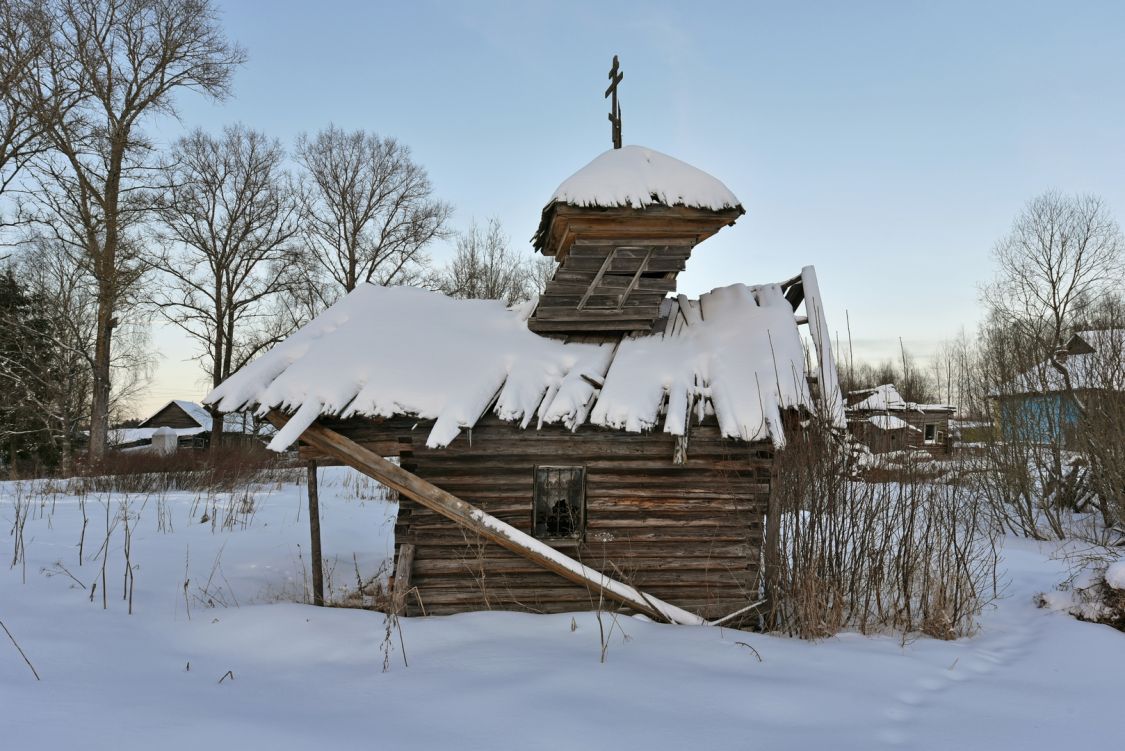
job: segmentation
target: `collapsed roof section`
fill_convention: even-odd
[[[634,432],[658,429],[684,436],[690,420],[714,414],[724,437],[784,445],[781,411],[790,408],[827,413],[834,424],[843,426],[843,412],[814,270],[809,267],[789,283],[750,287],[740,284],[719,288],[692,301],[681,295],[669,302],[663,331],[601,343],[567,342],[537,335],[527,328],[527,308],[509,310],[497,301],[454,300],[438,293],[403,287],[361,286],[283,342],[221,384],[204,400],[225,412],[254,408],[261,415],[276,407],[294,415],[270,445],[284,451],[319,415],[384,417],[406,415],[435,420],[426,445],[443,447],[489,412],[525,428],[558,423],[574,430],[585,424]],[[799,286],[818,360],[819,405],[811,392],[792,291]]]
[[[893,384],[883,384],[875,387],[849,392],[849,402],[848,411],[861,412],[897,412],[912,411],[923,412],[946,411],[951,412],[955,410],[954,405],[940,404],[929,404],[909,402],[904,399]]]

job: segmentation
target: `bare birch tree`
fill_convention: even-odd
[[[302,237],[310,256],[310,296],[318,308],[326,307],[361,283],[398,284],[417,283],[423,279],[430,261],[424,249],[433,240],[447,236],[445,225],[452,208],[435,198],[426,170],[411,159],[409,148],[395,140],[360,130],[348,132],[331,125],[313,136],[302,134],[297,141],[296,158],[303,171],[302,210]]]
[[[34,88],[33,104],[55,155],[39,164],[40,180],[56,189],[49,207],[67,228],[67,242],[75,242],[97,287],[97,301],[89,453],[94,460],[102,457],[106,443],[111,392],[111,367],[114,332],[130,289],[144,267],[138,240],[129,236],[129,226],[143,206],[134,200],[152,185],[151,146],[139,131],[143,117],[174,112],[173,94],[184,88],[218,98],[226,95],[234,70],[245,59],[242,50],[231,44],[220,30],[215,9],[209,0],[48,0],[56,20],[46,58],[30,80]]]
[[[177,142],[165,171],[166,189],[157,208],[161,234],[173,247],[160,258],[159,267],[172,283],[158,294],[156,301],[166,318],[196,340],[203,350],[199,358],[214,387],[277,339],[279,332],[272,329],[270,303],[287,284],[295,253],[290,243],[298,228],[295,196],[284,166],[285,154],[279,142],[239,125],[226,128],[220,140],[197,130]],[[223,415],[212,411],[211,447],[217,450],[221,441]]]

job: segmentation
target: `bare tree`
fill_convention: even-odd
[[[935,401],[940,390],[929,376],[919,367],[911,354],[903,348],[898,362],[888,359],[876,364],[857,362],[843,373],[841,384],[846,393],[892,383],[905,401],[919,403],[931,403]]]
[[[1120,229],[1101,200],[1092,196],[1065,196],[1051,191],[1031,201],[1015,220],[1011,233],[997,244],[994,254],[998,267],[994,281],[982,293],[990,314],[981,331],[975,390],[979,401],[988,404],[999,429],[987,442],[988,471],[982,474],[982,491],[993,497],[1010,529],[1035,537],[1073,535],[1066,516],[1093,503],[1100,511],[1107,529],[1117,522],[1115,507],[1122,492],[1118,433],[1113,424],[1120,411],[1119,357],[1112,347],[1102,347],[1098,356],[1071,359],[1066,344],[1085,316],[1104,307],[1124,284],[1123,255],[1125,248]]]
[[[159,292],[156,302],[166,317],[196,340],[203,349],[199,359],[215,387],[283,333],[272,330],[270,303],[288,282],[294,253],[289,243],[298,230],[296,201],[284,164],[285,154],[279,142],[238,124],[225,129],[221,140],[197,130],[177,142],[165,171],[167,186],[157,209],[162,234],[174,248],[160,259],[159,267],[172,281],[172,286]],[[211,447],[216,450],[220,446],[223,421],[222,413],[213,412]]]
[[[1092,351],[1079,355],[1081,363],[1077,368],[1075,388],[1081,389],[1085,411],[1075,430],[1075,447],[1082,451],[1088,466],[1087,475],[1093,503],[1100,512],[1106,531],[1115,530],[1119,541],[1125,534],[1125,292],[1106,297],[1089,312],[1087,320],[1083,321],[1081,338],[1092,347]],[[1071,361],[1067,359],[1066,366],[1071,370]]]
[[[1100,198],[1089,195],[1068,196],[1052,191],[1031,200],[1016,218],[1009,234],[997,243],[993,252],[997,268],[996,279],[985,290],[986,302],[999,319],[1015,327],[1031,342],[1053,354],[1061,349],[1068,335],[1074,316],[1083,305],[1092,303],[1122,283],[1123,255],[1125,250],[1120,229]],[[1070,376],[1062,362],[1057,362],[1057,369],[1071,391]]]
[[[33,114],[31,100],[26,95],[25,83],[39,64],[46,52],[51,26],[49,15],[41,5],[27,0],[3,0],[0,4],[0,197],[4,194],[28,161],[45,148],[42,123]],[[6,226],[4,219],[0,216],[0,227]]]
[[[548,284],[553,278],[556,271],[557,263],[554,258],[540,255],[536,255],[531,265],[531,280],[532,290],[534,294],[538,295],[542,294]]]
[[[440,276],[439,287],[448,295],[459,298],[502,300],[507,305],[527,300],[536,293],[536,268],[532,258],[521,258],[511,249],[509,237],[504,233],[499,218],[490,218],[486,228],[481,228],[474,219],[467,231],[458,234],[455,255]]]
[[[72,470],[74,443],[88,416],[91,396],[97,291],[89,275],[76,263],[68,248],[53,237],[39,235],[26,241],[10,272],[9,291],[18,283],[18,294],[26,301],[25,312],[10,304],[0,311],[0,329],[9,346],[0,358],[0,401],[16,405],[21,418],[14,421],[4,420],[0,433],[11,439],[16,431],[22,444],[30,440],[39,447],[30,453],[66,474]],[[146,327],[125,325],[119,334],[112,364],[115,384],[111,413],[125,409],[144,379],[150,362]]]
[[[25,341],[31,356],[8,362],[4,375],[4,391],[19,393],[28,411],[30,422],[51,446],[58,459],[59,467],[64,474],[71,472],[74,442],[88,413],[92,370],[93,333],[92,318],[94,298],[86,275],[72,264],[68,255],[60,246],[46,238],[35,238],[35,252],[24,256],[16,267],[18,275],[34,305],[34,316],[28,319],[5,321],[3,325]]]
[[[130,219],[140,207],[133,201],[154,178],[147,160],[152,149],[138,128],[143,117],[174,112],[173,94],[180,89],[191,89],[216,98],[225,97],[235,68],[244,60],[244,53],[225,38],[210,0],[48,0],[56,20],[45,61],[29,79],[34,89],[33,105],[56,156],[40,165],[40,179],[54,185],[58,193],[50,207],[69,229],[67,241],[79,241],[86,268],[96,282],[97,300],[89,456],[100,459],[106,445],[111,389],[111,353],[114,329],[128,292],[144,265],[138,262],[139,244],[128,236]]]
[[[429,260],[424,250],[432,240],[447,236],[445,225],[451,211],[450,205],[434,199],[427,172],[411,159],[409,148],[392,138],[385,138],[360,130],[349,132],[330,126],[311,137],[304,133],[297,141],[296,158],[303,170],[302,213],[302,236],[310,255],[310,294],[320,308],[331,304],[340,294],[352,291],[359,283],[400,284],[418,282],[424,277]]]

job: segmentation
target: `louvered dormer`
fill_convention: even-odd
[[[563,335],[649,333],[659,316],[662,299],[676,288],[676,278],[696,245],[746,212],[728,187],[705,172],[659,152],[633,145],[605,152],[561,184],[545,208],[533,242],[537,250],[556,259],[557,267],[528,323],[530,329],[540,334]]]

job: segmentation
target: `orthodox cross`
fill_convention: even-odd
[[[608,117],[612,125],[613,149],[620,149],[622,145],[621,122],[621,114],[617,92],[618,85],[623,79],[623,73],[619,71],[619,63],[617,55],[614,55],[611,69],[608,75],[611,82],[605,93],[604,98],[612,97],[612,107]]]

